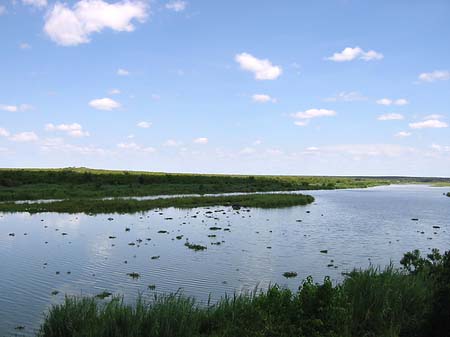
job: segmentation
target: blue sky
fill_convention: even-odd
[[[450,168],[450,20],[450,1],[203,1],[87,0],[60,2],[51,0],[0,0],[0,167],[61,167],[72,166],[159,171],[261,174],[449,176]]]

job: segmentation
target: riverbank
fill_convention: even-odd
[[[193,299],[178,294],[155,297],[148,301],[141,298],[133,306],[126,304],[118,297],[101,300],[103,296],[78,298],[68,296],[61,305],[54,305],[48,313],[38,335],[42,337],[79,336],[124,336],[192,337],[197,336],[266,336],[289,337],[293,336],[348,337],[365,336],[382,337],[386,336],[395,337],[405,336],[412,337],[444,337],[450,330],[449,316],[450,312],[450,251],[442,255],[436,249],[426,257],[421,257],[418,251],[406,253],[401,261],[403,268],[399,269],[389,266],[381,271],[373,267],[349,273],[341,284],[335,286],[327,277],[321,285],[309,278],[304,281],[296,293],[273,285],[267,291],[224,297],[216,304],[200,305]]]
[[[178,208],[189,208],[213,206],[233,206],[236,210],[242,207],[255,208],[279,208],[306,205],[314,202],[314,198],[309,195],[276,193],[278,194],[262,194],[219,196],[182,197],[168,198],[161,198],[150,200],[118,199],[73,199],[44,203],[16,203],[12,202],[0,203],[0,212],[26,212],[33,213],[48,212],[71,213],[102,214],[100,213],[134,213],[156,209],[173,207]]]
[[[0,169],[0,201],[52,199],[98,199],[108,197],[147,196],[158,195],[231,193],[238,192],[258,192],[332,189],[355,188],[363,188],[393,183],[387,179],[366,177],[330,177],[308,176],[265,176],[231,175],[183,174],[163,173],[132,171],[120,171],[98,170],[83,168],[67,168],[65,169]]]

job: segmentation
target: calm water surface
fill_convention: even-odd
[[[149,297],[154,292],[174,292],[180,289],[185,294],[197,297],[199,301],[206,301],[209,295],[215,300],[228,293],[250,290],[276,283],[295,289],[306,276],[311,275],[319,282],[328,274],[335,282],[342,279],[341,273],[356,267],[367,267],[370,263],[383,266],[392,261],[398,263],[404,252],[418,248],[425,252],[433,248],[450,249],[450,198],[442,196],[450,188],[436,188],[420,185],[393,185],[361,190],[307,191],[317,199],[312,205],[272,210],[235,210],[221,207],[180,210],[174,208],[131,215],[108,214],[95,216],[48,213],[31,215],[26,213],[0,214],[0,336],[21,335],[32,335],[42,321],[44,313],[51,304],[62,302],[65,294],[81,295],[94,295],[106,290],[118,294],[124,294],[126,301],[133,301],[140,292]],[[194,252],[183,245],[187,239],[192,243],[208,246],[206,251]],[[281,274],[286,271],[296,271],[299,277],[287,280]],[[134,272],[142,276],[135,281],[126,274]],[[14,330],[17,325],[26,326],[23,331]],[[147,286],[155,284],[156,290],[150,291]],[[222,230],[209,230],[214,226]],[[329,250],[326,255],[320,250]]]

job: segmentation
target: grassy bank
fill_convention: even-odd
[[[91,198],[156,195],[225,193],[236,192],[258,192],[304,190],[351,188],[360,188],[388,184],[388,180],[373,178],[363,178],[288,176],[256,176],[232,175],[180,174],[156,173],[149,172],[96,170],[83,168],[68,168],[66,169],[0,169],[0,201],[74,198],[78,199]]]
[[[415,251],[406,254],[402,261],[403,269],[396,269],[391,266],[382,271],[372,268],[365,270],[356,270],[348,274],[341,284],[335,286],[327,277],[322,284],[316,284],[309,278],[294,292],[274,286],[263,292],[224,298],[214,305],[197,305],[194,299],[176,295],[161,296],[147,302],[141,299],[133,306],[124,304],[120,298],[104,301],[94,298],[67,298],[63,304],[53,306],[48,313],[39,333],[39,337],[69,337],[73,336],[122,337],[149,336],[168,337],[233,336],[320,337],[446,337],[450,329],[450,252],[442,256],[436,251],[424,259]]]
[[[46,212],[77,213],[97,214],[104,213],[132,213],[154,209],[171,207],[182,208],[188,208],[212,206],[227,206],[261,208],[278,208],[305,205],[313,202],[314,198],[310,195],[296,194],[254,194],[250,195],[242,195],[211,197],[188,197],[166,198],[160,198],[152,200],[127,200],[121,199],[101,200],[79,199],[66,200],[46,203],[21,203],[17,204],[13,202],[0,203],[0,212],[27,212],[31,213]]]

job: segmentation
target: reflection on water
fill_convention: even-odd
[[[139,293],[152,294],[149,285],[156,285],[156,292],[173,292],[181,289],[187,295],[195,296],[201,301],[206,301],[210,293],[215,300],[224,294],[267,287],[271,283],[277,283],[295,289],[306,276],[311,275],[318,281],[328,274],[336,281],[342,279],[341,273],[355,267],[365,267],[370,263],[383,266],[391,261],[398,262],[404,252],[417,248],[427,252],[430,248],[450,249],[450,200],[441,194],[449,189],[415,185],[411,186],[386,186],[363,190],[307,191],[317,199],[313,205],[271,210],[252,209],[236,211],[227,207],[201,208],[188,210],[168,209],[131,215],[101,215],[95,216],[48,213],[31,215],[26,213],[0,214],[0,336],[18,333],[13,327],[25,325],[24,335],[31,335],[39,325],[48,306],[62,301],[65,294],[98,294],[104,290],[125,295],[125,301],[133,301]],[[186,239],[191,243],[206,245],[208,250],[196,252],[184,246]],[[298,278],[286,279],[281,275],[288,270],[298,272]],[[139,279],[129,278],[128,273],[139,273]],[[329,250],[326,255],[320,250]],[[221,230],[210,230],[218,226]],[[60,293],[52,295],[55,290]]]

